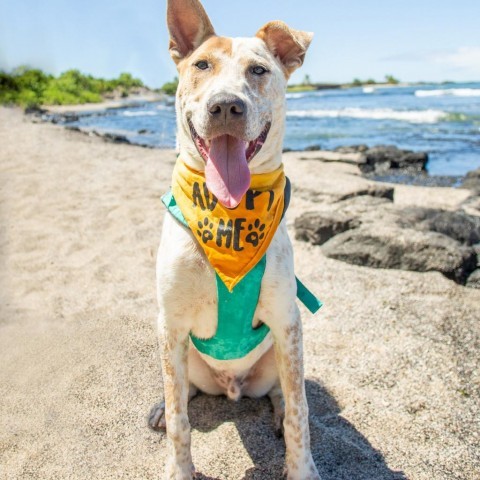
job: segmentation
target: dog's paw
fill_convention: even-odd
[[[166,431],[165,407],[165,402],[161,402],[154,405],[151,410],[149,414],[148,421],[148,425],[152,430],[159,431]]]
[[[197,478],[194,467],[191,461],[187,462],[182,462],[176,463],[173,459],[167,463],[164,479],[167,480],[192,480]]]
[[[308,462],[299,466],[293,465],[286,465],[284,471],[284,479],[289,480],[321,480],[321,478],[314,463],[311,457]]]

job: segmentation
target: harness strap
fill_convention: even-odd
[[[218,311],[217,329],[214,336],[208,339],[200,339],[191,334],[190,337],[197,350],[211,357],[221,360],[230,360],[244,357],[260,344],[271,330],[266,324],[262,323],[256,328],[252,328],[252,324],[260,294],[260,288],[266,265],[266,254],[261,259],[230,292],[220,278],[216,275]]]
[[[321,301],[296,277],[297,293],[297,297],[313,315],[323,306]],[[184,226],[188,228],[188,225],[184,217],[175,200],[171,191],[169,191],[162,197],[162,201],[168,210],[174,217],[178,221]],[[289,205],[291,196],[291,184],[287,176],[286,181],[284,199],[284,210],[282,216],[283,217]],[[217,278],[217,286],[219,281],[222,283],[220,279]],[[265,256],[264,256],[261,261],[266,261]],[[265,263],[262,272],[262,277],[265,267]]]

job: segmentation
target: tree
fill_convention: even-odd
[[[178,87],[178,83],[179,83],[178,77],[175,77],[173,81],[165,83],[159,90],[168,95],[175,95]]]
[[[399,83],[399,80],[397,79],[392,75],[385,75],[385,79],[388,84],[393,84],[395,85]]]

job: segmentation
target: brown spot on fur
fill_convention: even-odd
[[[181,79],[178,94],[181,97],[186,96],[190,101],[197,102],[201,102],[204,90],[212,78],[216,78],[223,71],[222,59],[226,56],[230,57],[232,54],[232,38],[213,36],[208,39],[190,55],[179,62],[177,66]],[[211,67],[207,70],[201,70],[196,68],[195,64],[201,61],[207,61]],[[192,97],[192,92],[196,93]]]
[[[299,335],[299,331],[300,329],[298,324],[295,324],[288,326],[285,330],[287,337],[293,336],[296,337]]]
[[[233,43],[231,38],[225,37],[215,36],[208,39],[201,47],[198,51],[199,52],[207,51],[213,53],[214,55],[216,50],[220,51],[228,56],[232,56],[232,47]]]

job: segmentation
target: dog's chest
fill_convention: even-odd
[[[159,297],[168,309],[174,312],[176,319],[196,337],[206,339],[213,337],[216,333],[218,322],[218,300],[215,273],[193,235],[167,214],[164,226],[161,249],[157,267]],[[261,286],[259,299],[252,322],[254,329],[261,323],[269,324],[274,321],[275,311],[284,303],[285,297],[290,297],[288,290],[294,278],[291,246],[287,235],[285,226],[283,221],[267,250],[267,263]]]

